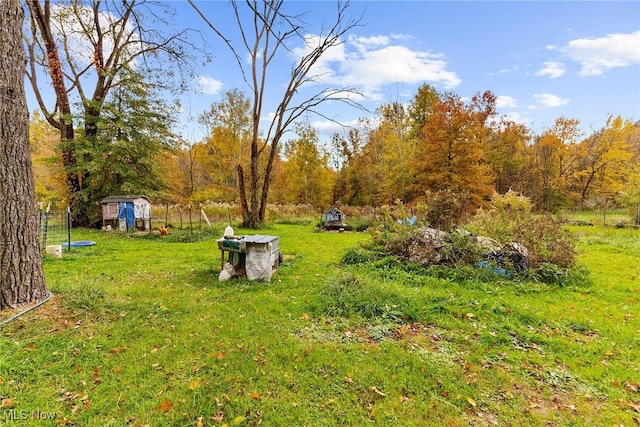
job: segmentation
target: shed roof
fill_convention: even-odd
[[[101,204],[112,203],[132,202],[138,199],[144,199],[148,202],[151,203],[148,197],[144,195],[115,195],[111,196],[107,196],[101,200]]]

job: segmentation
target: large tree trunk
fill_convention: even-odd
[[[22,26],[24,14],[19,0],[1,0],[0,5],[0,214],[0,309],[15,308],[24,304],[44,299],[48,294],[46,287],[38,241],[38,215],[28,137],[29,120],[24,88],[25,56],[22,40]]]

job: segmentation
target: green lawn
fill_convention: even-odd
[[[590,272],[590,283],[561,287],[541,283],[437,278],[387,260],[347,266],[339,263],[346,250],[370,238],[366,233],[315,233],[310,225],[277,225],[258,233],[278,235],[285,262],[269,283],[240,280],[218,283],[219,255],[214,235],[198,242],[183,242],[190,233],[173,231],[164,238],[146,235],[128,237],[87,230],[74,231],[73,239],[96,240],[96,246],[74,249],[59,259],[45,258],[48,287],[55,295],[51,301],[1,327],[0,350],[0,425],[25,416],[32,425],[118,426],[220,426],[467,425],[632,425],[640,419],[640,319],[638,285],[640,230],[593,227],[572,227],[579,236],[580,261]]]

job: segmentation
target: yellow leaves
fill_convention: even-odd
[[[200,387],[200,383],[196,378],[189,383],[188,389],[192,391]]]
[[[477,406],[476,402],[470,397],[467,397],[467,401],[472,407],[476,407]]]

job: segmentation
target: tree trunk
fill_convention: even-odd
[[[238,164],[237,168],[239,187],[239,195],[241,207],[242,208],[243,226],[248,226],[250,221],[251,216],[247,202],[245,186],[244,173],[242,165]]]
[[[22,26],[24,14],[19,0],[1,0],[0,5],[0,199],[0,309],[11,308],[44,299],[48,293],[46,288],[38,240],[38,215],[28,137],[29,120],[24,88],[25,56],[22,40]]]
[[[58,49],[53,35],[50,17],[50,2],[46,1],[43,6],[39,0],[30,0],[27,4],[30,11],[32,23],[32,36],[36,38],[36,28],[39,30],[47,57],[48,71],[56,98],[56,104],[55,111],[49,112],[44,102],[36,77],[35,62],[33,46],[30,47],[30,64],[31,72],[30,81],[40,107],[49,123],[60,131],[60,140],[63,166],[65,171],[66,187],[69,204],[75,216],[77,202],[81,200],[79,195],[82,188],[82,180],[77,171],[77,162],[74,145],[74,128],[69,96],[64,80],[64,75]]]

